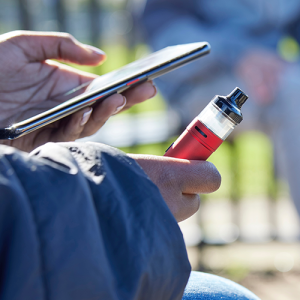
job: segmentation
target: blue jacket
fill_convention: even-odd
[[[139,299],[172,300],[181,299],[190,271],[182,235],[177,224],[156,187],[134,161],[116,149],[99,144],[89,143],[85,144],[70,143],[66,144],[47,144],[36,150],[30,155],[5,146],[0,146],[0,300],[54,300]]]

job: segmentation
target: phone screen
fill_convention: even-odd
[[[204,48],[208,43],[194,43],[192,44],[181,45],[175,46],[171,46],[151,54],[148,56],[131,63],[119,69],[106,74],[101,76],[93,81],[88,87],[87,91],[91,91],[108,88],[114,84],[114,85],[145,73],[153,69],[161,66],[167,63],[175,60],[182,56],[192,52],[200,48],[202,44]]]

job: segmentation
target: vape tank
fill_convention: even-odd
[[[242,106],[246,101],[248,97],[243,91],[236,87],[228,96],[215,96],[210,102],[192,122],[188,125],[186,129],[179,137],[166,151],[165,156],[193,160],[207,160],[210,155],[217,149],[233,130],[243,119],[242,114],[240,110]]]

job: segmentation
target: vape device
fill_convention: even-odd
[[[207,160],[212,153],[217,149],[233,130],[243,119],[242,114],[240,110],[242,106],[246,101],[248,97],[243,91],[236,87],[227,97],[216,95],[197,117],[188,125],[186,129],[179,137],[166,151],[165,156],[193,160]]]

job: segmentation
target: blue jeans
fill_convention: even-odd
[[[199,299],[204,300],[220,299],[225,300],[261,300],[251,292],[245,288],[227,279],[217,276],[209,274],[197,272],[192,272],[185,290],[182,300],[195,300]]]

